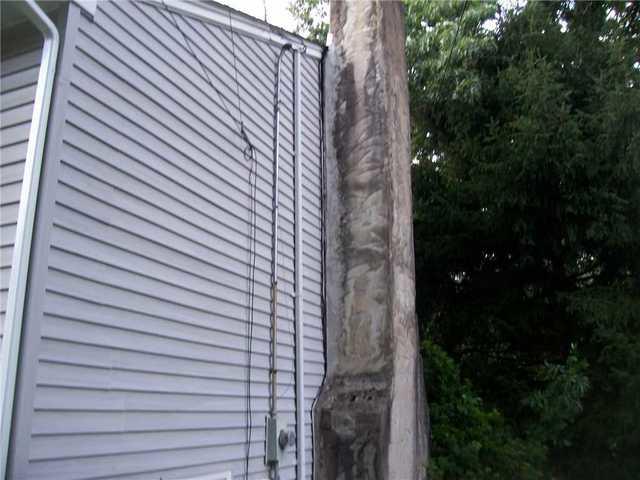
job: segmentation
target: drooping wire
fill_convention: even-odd
[[[248,282],[249,300],[247,329],[246,333],[247,341],[247,358],[245,400],[246,405],[245,416],[245,441],[244,478],[249,479],[249,463],[250,459],[253,428],[253,412],[251,403],[252,397],[251,389],[252,385],[251,377],[252,367],[254,317],[255,311],[255,286],[256,252],[257,193],[258,165],[256,151],[249,140],[244,126],[239,89],[238,74],[235,46],[235,33],[232,23],[231,11],[229,15],[229,26],[231,38],[233,63],[237,102],[237,106],[240,117],[240,133],[247,146],[244,151],[244,156],[250,163],[249,176],[250,202],[250,237]]]
[[[235,46],[235,32],[233,28],[232,21],[231,11],[228,11],[229,25],[231,39],[232,49],[232,54],[234,71],[235,85],[236,86],[237,106],[240,117],[241,124],[243,123],[242,110],[241,111],[239,88],[238,75],[236,59]]]
[[[247,282],[248,286],[247,358],[246,397],[246,447],[244,475],[248,480],[250,452],[252,437],[251,376],[254,317],[255,311],[255,287],[257,228],[257,192],[258,166],[257,151],[250,139],[245,128],[240,99],[234,32],[231,21],[231,16],[229,12],[229,23],[231,34],[234,74],[237,102],[237,107],[239,119],[232,114],[223,96],[210,77],[208,69],[196,54],[187,35],[181,28],[172,11],[167,6],[163,0],[162,3],[164,8],[168,13],[173,24],[182,36],[187,50],[199,65],[204,76],[203,78],[219,97],[223,110],[233,121],[238,129],[238,133],[244,144],[243,151],[243,157],[249,164],[249,176],[248,180],[250,196],[249,203],[249,254]]]
[[[176,19],[172,10],[167,7],[163,0],[164,9],[168,12],[171,20],[173,24],[183,37],[184,43],[189,53],[196,61],[199,65],[202,71],[204,76],[203,78],[207,83],[217,94],[221,102],[224,111],[234,122],[240,133],[243,127],[240,122],[231,112],[226,102],[224,97],[211,79],[209,74],[209,70],[200,59],[195,52],[187,35],[180,26]]]
[[[256,230],[257,208],[257,193],[258,163],[255,153],[255,149],[251,148],[249,152],[250,158],[249,182],[250,196],[250,234],[249,265],[248,279],[249,301],[247,329],[247,346],[246,393],[246,432],[245,437],[246,443],[245,452],[244,473],[245,479],[248,479],[249,473],[249,464],[253,424],[252,426],[251,383],[253,341],[255,289],[256,253]],[[247,152],[245,152],[245,158],[247,158]]]
[[[249,463],[250,459],[253,428],[253,412],[251,403],[252,399],[251,389],[252,385],[251,376],[252,369],[253,337],[255,306],[256,237],[257,207],[257,193],[258,165],[256,151],[249,140],[244,125],[239,88],[235,36],[235,32],[233,28],[231,12],[228,13],[231,42],[237,105],[240,118],[240,133],[247,146],[244,151],[244,156],[249,162],[250,218],[250,235],[248,285],[249,296],[248,317],[246,336],[247,340],[247,358],[245,400],[246,405],[245,416],[245,441],[244,478],[249,479]]]
[[[464,15],[468,4],[468,0],[465,0],[462,7],[461,12],[458,17],[457,21],[457,25],[453,41],[450,48],[448,55],[442,70],[442,78],[446,78],[445,77],[447,70],[452,54],[453,50],[456,45],[462,21]]]

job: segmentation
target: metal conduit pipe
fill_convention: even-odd
[[[278,396],[277,389],[277,371],[278,337],[277,333],[278,319],[277,313],[278,301],[278,279],[279,275],[278,262],[278,243],[279,207],[279,146],[280,124],[280,80],[282,59],[286,51],[292,49],[292,45],[288,43],[283,45],[277,58],[276,69],[274,107],[274,149],[272,189],[272,235],[271,258],[271,351],[270,380],[270,408],[269,415],[272,420],[276,420],[278,410],[277,405]],[[278,461],[273,459],[269,465],[273,480],[278,480]]]
[[[294,214],[295,236],[295,256],[294,260],[295,282],[295,301],[294,305],[295,323],[295,341],[296,405],[296,446],[297,458],[296,479],[301,480],[305,478],[306,455],[305,434],[305,422],[304,371],[304,333],[302,252],[303,245],[302,238],[302,180],[301,167],[302,163],[301,156],[301,53],[298,48],[294,52],[294,183],[295,201]]]
[[[13,408],[23,317],[24,305],[39,184],[45,140],[59,45],[59,34],[54,24],[39,6],[32,0],[25,0],[20,4],[25,15],[44,36],[41,65],[39,71],[27,148],[16,230],[16,234],[9,285],[2,351],[0,358],[0,410],[1,414],[0,435],[0,477],[5,479],[10,438]]]
[[[302,241],[301,128],[301,69],[300,65],[301,55],[305,50],[304,46],[296,46],[284,44],[277,59],[276,71],[274,117],[274,162],[272,203],[272,247],[271,268],[272,272],[271,285],[271,351],[272,359],[270,385],[270,416],[274,419],[277,415],[277,354],[278,350],[277,323],[278,277],[278,253],[279,175],[280,90],[281,63],[285,52],[291,49],[294,53],[294,195],[295,253],[294,264],[295,278],[294,307],[295,323],[296,413],[296,440],[297,460],[296,475],[298,479],[304,478],[304,469],[306,464],[305,455],[304,383],[303,306]],[[273,471],[273,478],[277,478],[277,462],[271,465]]]
[[[278,278],[279,274],[278,263],[278,243],[279,207],[279,145],[280,123],[280,99],[279,94],[280,86],[281,64],[285,51],[290,50],[292,46],[291,44],[285,44],[281,49],[277,61],[275,87],[274,114],[274,150],[272,188],[272,235],[271,258],[271,353],[272,357],[271,374],[271,395],[270,414],[274,417],[277,413],[277,310]]]

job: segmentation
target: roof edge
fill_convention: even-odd
[[[166,8],[172,11],[214,24],[226,29],[230,29],[279,46],[289,43],[305,47],[305,54],[317,59],[322,59],[323,46],[278,27],[222,4],[212,1],[166,0],[143,0],[147,3]]]

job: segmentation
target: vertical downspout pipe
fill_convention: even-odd
[[[25,0],[21,5],[26,17],[42,34],[44,38],[41,62],[35,96],[25,162],[9,286],[0,365],[0,410],[1,414],[0,435],[0,479],[4,479],[6,475],[16,381],[20,347],[24,307],[35,215],[46,133],[59,45],[59,34],[54,24],[39,6],[32,0]]]
[[[280,87],[281,64],[284,53],[293,47],[289,43],[282,46],[276,62],[275,94],[274,105],[274,144],[273,175],[272,198],[272,241],[271,264],[271,347],[272,351],[271,382],[271,396],[270,415],[274,418],[277,414],[277,353],[278,348],[277,327],[278,279],[279,275],[278,266],[278,242],[279,208],[279,162],[280,112],[280,99],[279,95]]]
[[[304,361],[304,321],[303,304],[302,225],[302,177],[301,170],[302,166],[301,153],[301,54],[300,49],[294,49],[294,170],[295,208],[294,216],[295,232],[295,257],[294,261],[295,279],[295,298],[294,311],[296,322],[295,329],[296,415],[296,422],[297,480],[305,479],[306,456],[305,435]]]
[[[271,260],[271,352],[272,362],[270,368],[270,406],[269,415],[270,419],[276,419],[278,410],[278,372],[277,368],[278,350],[278,337],[277,333],[278,323],[278,280],[279,276],[278,257],[279,193],[279,171],[280,109],[280,99],[279,94],[280,90],[281,68],[282,59],[286,51],[292,48],[292,44],[288,43],[281,47],[276,63],[274,110],[274,145],[272,199],[272,237]],[[270,478],[273,480],[279,480],[278,460],[274,459],[269,462]]]

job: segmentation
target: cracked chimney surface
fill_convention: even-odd
[[[402,2],[380,1],[331,2],[331,31],[333,42],[328,51],[325,70],[325,119],[327,143],[327,379],[315,410],[315,469],[317,478],[322,480],[371,479],[411,480],[424,478],[427,458],[424,387],[415,316],[415,290],[410,168],[409,109],[404,44],[404,19]]]

